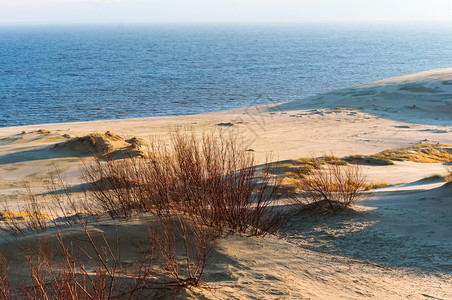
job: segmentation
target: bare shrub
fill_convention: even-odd
[[[158,289],[177,286],[181,287],[192,286],[199,286],[215,239],[211,229],[200,223],[198,219],[192,218],[173,212],[153,216],[153,221],[142,229],[147,229],[149,240],[145,248],[137,248],[137,253],[141,253],[140,257],[135,257],[134,263],[125,268],[121,262],[120,248],[117,230],[115,238],[106,235],[100,231],[100,227],[90,228],[89,224],[82,225],[83,231],[83,238],[73,238],[66,232],[61,231],[56,226],[56,236],[46,236],[38,241],[34,247],[27,250],[28,274],[20,285],[11,292],[19,298],[28,299],[99,299],[136,299],[146,288]],[[7,272],[8,268],[7,261],[0,258],[0,276],[1,292],[10,294]],[[56,239],[56,245],[51,243],[49,239]],[[93,228],[97,232],[96,236],[92,236]],[[2,287],[7,285],[8,289]]]
[[[292,195],[295,204],[302,205],[303,208],[310,207],[321,207],[327,210],[332,211],[338,208],[344,208],[352,205],[369,194],[368,189],[369,185],[366,181],[366,177],[363,172],[361,166],[357,164],[350,164],[346,165],[332,164],[327,163],[321,168],[312,170],[310,174],[306,175],[302,173],[294,173],[294,179],[293,183],[296,188],[297,192]]]
[[[68,225],[78,224],[78,223],[82,218],[78,216],[81,214],[94,213],[87,207],[91,206],[86,204],[86,197],[86,193],[83,194],[85,197],[76,197],[74,191],[71,191],[71,187],[67,182],[66,178],[62,172],[54,165],[51,173],[50,182],[47,186],[47,195],[49,195],[51,199],[52,205],[49,205],[49,209],[54,216],[59,216],[59,221],[62,221]]]
[[[1,212],[2,220],[0,227],[1,230],[8,232],[12,235],[22,235],[27,232],[44,232],[47,230],[49,214],[45,210],[44,206],[40,202],[37,196],[32,192],[28,186],[25,186],[27,190],[27,194],[23,200],[24,202],[20,211],[15,211],[10,209],[7,201],[3,200],[3,211]]]
[[[54,165],[49,184],[47,184],[47,194],[51,199],[51,205],[48,205],[48,209],[54,217],[58,217],[52,221],[62,224],[71,225],[79,224],[82,225],[84,224],[79,222],[85,222],[85,216],[92,216],[95,214],[95,210],[92,206],[92,202],[88,200],[86,191],[75,191],[71,190],[71,187],[63,173]]]
[[[200,222],[199,218],[188,218],[176,213],[164,213],[156,215],[156,223],[148,227],[150,239],[157,253],[157,258],[164,273],[163,274],[174,280],[178,284],[182,286],[199,286],[213,245],[215,237],[212,233],[212,230],[208,228]]]
[[[11,290],[10,286],[8,273],[9,269],[9,266],[7,261],[5,257],[0,253],[0,299],[5,300],[7,300],[12,299]]]
[[[123,298],[132,299],[138,296],[146,286],[146,281],[151,269],[151,258],[142,258],[135,268],[124,269],[120,264],[119,242],[117,236],[114,243],[103,234],[94,239],[86,223],[83,227],[85,241],[83,246],[80,241],[75,247],[73,238],[63,237],[58,228],[56,236],[57,248],[52,249],[45,238],[40,240],[33,249],[29,249],[27,258],[29,274],[24,282],[26,286],[20,286],[13,291],[19,298],[30,299],[59,299],[63,300],[88,299],[114,299]]]
[[[27,258],[29,270],[29,276],[30,284],[27,286],[19,288],[16,293],[22,298],[27,299],[48,299],[49,295],[48,294],[49,286],[47,282],[46,274],[50,269],[52,265],[52,259],[51,255],[46,255],[50,250],[45,245],[37,244],[33,250],[30,249],[29,254]]]
[[[110,157],[105,157],[105,161],[97,156],[93,164],[85,165],[82,169],[82,177],[84,181],[92,185],[88,192],[93,199],[99,206],[103,210],[108,212],[112,217],[130,217],[135,209],[139,208],[141,204],[136,197],[135,186],[141,183],[134,179],[135,168],[140,165],[135,158],[116,160]]]
[[[221,133],[217,136],[204,134],[200,141],[193,133],[176,131],[172,134],[174,151],[173,166],[177,184],[177,189],[170,201],[180,208],[200,217],[206,225],[214,227],[221,232],[228,230],[239,233],[244,233],[251,229],[254,235],[263,234],[276,230],[283,219],[282,214],[275,211],[271,204],[277,197],[277,192],[280,182],[276,177],[270,177],[267,169],[258,174],[253,156],[242,147],[235,139],[223,137]]]
[[[38,198],[31,190],[29,186],[26,186],[28,196],[25,201],[24,209],[27,215],[25,222],[26,227],[34,232],[45,232],[47,229],[47,223],[49,216],[49,214],[45,212],[45,206],[41,204]]]
[[[139,210],[151,211],[176,210],[200,217],[204,224],[216,228],[219,233],[229,230],[233,232],[244,233],[250,229],[257,235],[276,230],[283,219],[282,214],[275,211],[271,202],[276,200],[279,181],[265,172],[258,175],[252,155],[231,138],[227,138],[218,133],[204,134],[200,139],[191,131],[173,130],[172,141],[169,147],[158,141],[150,142],[148,153],[144,158],[131,157],[127,160],[95,159],[94,164],[84,166],[83,171],[85,182],[91,182],[91,194],[96,203],[113,217],[129,217]]]

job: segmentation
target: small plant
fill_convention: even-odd
[[[175,280],[178,285],[185,286],[199,286],[215,239],[211,229],[202,224],[200,219],[196,217],[188,217],[175,213],[165,213],[161,214],[156,214],[156,223],[148,228],[150,239],[157,254],[157,259],[160,263],[165,275]]]
[[[294,184],[297,192],[292,195],[292,198],[296,204],[300,205],[304,208],[309,207],[321,207],[329,211],[333,211],[339,208],[343,208],[348,207],[367,196],[367,192],[369,185],[366,181],[366,177],[363,173],[362,168],[356,164],[341,165],[337,164],[326,164],[320,169],[314,169],[308,176],[302,173],[296,174]]]
[[[8,232],[13,235],[22,235],[29,231],[37,233],[40,232],[44,232],[47,230],[49,215],[48,213],[44,212],[44,207],[40,203],[37,196],[33,194],[29,187],[26,185],[27,195],[24,200],[24,204],[22,210],[17,212],[9,209],[8,203],[4,199],[3,206],[3,210],[0,214],[1,221],[0,228],[1,229]]]
[[[452,182],[452,161],[445,163],[444,165],[446,169],[447,174],[444,178],[446,182]]]
[[[388,186],[388,183],[386,182],[373,182],[367,185],[369,186],[365,188],[368,190],[376,189]]]
[[[124,269],[120,264],[118,237],[114,243],[103,233],[98,237],[94,238],[86,222],[83,226],[84,239],[78,241],[62,234],[57,226],[57,235],[46,236],[38,241],[34,247],[28,250],[28,277],[24,278],[26,283],[14,288],[13,293],[24,299],[59,299],[64,300],[87,299],[117,299],[121,297],[132,299],[138,295],[146,286],[146,282],[151,270],[151,260],[144,257],[135,269]],[[52,248],[47,239],[56,239],[56,247]]]
[[[4,300],[8,300],[12,299],[11,290],[8,273],[9,270],[9,266],[7,261],[5,257],[0,253],[0,299]]]
[[[328,164],[343,165],[347,165],[348,163],[348,162],[342,159],[331,154],[332,155],[328,155],[321,157],[317,158],[317,160],[323,164]]]

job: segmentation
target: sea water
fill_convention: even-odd
[[[452,66],[452,26],[440,24],[351,24],[327,24],[255,25],[237,24],[233,25],[195,24],[46,26],[12,26],[0,27],[0,127],[20,125],[153,116],[184,115],[248,106],[296,100],[323,92],[398,75]]]

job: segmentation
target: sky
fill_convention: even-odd
[[[452,22],[452,0],[0,0],[0,24],[73,24],[112,23],[167,23],[192,22],[197,23],[210,22],[224,22],[228,23],[241,22],[259,23],[276,22],[288,22],[363,21],[376,22],[380,21],[413,22],[431,21]]]

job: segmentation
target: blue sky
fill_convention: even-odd
[[[60,23],[156,23],[179,22],[301,22],[324,21],[444,21],[452,22],[452,0],[0,0],[0,23],[41,23],[45,24]]]

